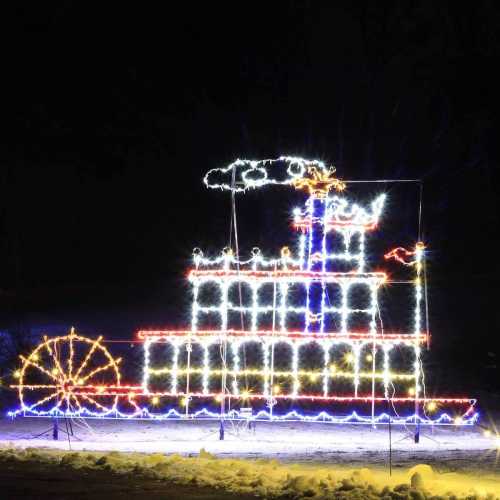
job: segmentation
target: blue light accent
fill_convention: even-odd
[[[391,416],[384,412],[374,417],[360,415],[355,411],[348,415],[332,415],[327,412],[323,411],[313,415],[305,415],[294,410],[281,415],[262,410],[253,415],[242,414],[237,410],[232,410],[222,415],[218,412],[212,412],[204,408],[188,415],[175,409],[171,409],[163,413],[153,413],[146,407],[132,413],[124,413],[113,407],[109,412],[101,413],[96,413],[84,408],[78,411],[66,412],[55,407],[51,410],[38,412],[27,407],[13,411],[8,411],[7,416],[14,418],[19,416],[32,417],[80,417],[102,419],[125,419],[132,420],[149,419],[161,421],[166,420],[217,419],[224,418],[230,420],[241,420],[283,422],[308,422],[342,424],[384,424],[401,425],[416,424],[432,426],[436,425],[471,426],[477,423],[479,419],[479,412],[475,412],[468,416],[461,417],[459,423],[447,413],[443,413],[434,419],[415,414],[407,416]]]

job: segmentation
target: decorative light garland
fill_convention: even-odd
[[[282,156],[277,159],[257,160],[245,160],[239,159],[224,168],[217,168],[209,170],[203,180],[207,187],[215,189],[229,190],[235,192],[243,192],[268,185],[297,185],[297,187],[306,187],[308,183],[307,178],[308,169],[312,168],[317,178],[327,181],[329,176],[334,172],[322,162],[317,160],[308,160],[298,157]],[[280,166],[286,166],[285,172],[280,172],[282,179],[270,176],[268,168],[273,166],[275,171]],[[341,181],[331,179],[332,185],[342,186]],[[234,185],[231,181],[234,172],[238,173]],[[219,180],[213,179],[219,175]]]
[[[256,421],[273,421],[280,422],[295,421],[342,424],[383,424],[404,425],[412,424],[433,425],[471,426],[478,422],[479,416],[477,412],[469,412],[464,416],[451,416],[447,413],[442,413],[431,421],[416,414],[401,417],[382,412],[374,418],[359,415],[356,411],[344,416],[333,415],[323,410],[313,415],[303,414],[295,410],[279,415],[272,414],[268,411],[262,410],[252,416],[234,409],[222,415],[225,419]],[[152,412],[148,407],[138,408],[133,413],[124,413],[115,408],[105,412],[94,412],[85,407],[78,411],[69,413],[63,411],[55,407],[51,411],[43,414],[37,414],[28,408],[8,412],[8,416],[13,417],[19,416],[66,417],[78,417],[108,419],[150,419],[162,421],[167,420],[185,419],[185,414],[173,408],[163,413]],[[189,415],[189,419],[198,419],[217,420],[221,418],[220,412],[214,412],[204,408]]]
[[[14,386],[18,391],[22,413],[28,409],[32,414],[46,415],[56,410],[66,413],[79,412],[84,409],[96,413],[105,413],[115,409],[118,401],[118,394],[113,394],[111,398],[106,398],[105,405],[93,396],[103,394],[110,383],[119,387],[121,378],[119,367],[121,359],[114,359],[109,352],[101,343],[103,339],[99,337],[96,341],[76,334],[73,327],[68,335],[52,338],[44,337],[43,341],[28,357],[20,356],[23,363],[22,368],[14,373],[14,377],[19,382]],[[76,367],[74,363],[76,350],[83,348],[86,350],[86,354]],[[100,384],[98,374],[106,374],[106,384]],[[90,368],[90,364],[99,354],[101,359],[97,362],[97,366]],[[49,402],[54,404],[53,408],[45,409]],[[67,359],[63,361],[61,354],[67,355]],[[33,383],[29,381],[37,379],[38,383]]]
[[[199,248],[193,252],[194,266],[188,273],[193,295],[190,329],[138,331],[137,338],[144,343],[143,377],[141,386],[120,384],[119,360],[114,360],[98,339],[94,341],[78,335],[73,330],[65,337],[47,338],[26,358],[16,375],[21,407],[9,414],[42,416],[73,415],[107,418],[217,418],[222,415],[207,408],[190,410],[195,401],[243,405],[256,404],[256,412],[250,416],[235,409],[221,412],[228,418],[249,418],[257,420],[293,420],[344,423],[410,423],[468,425],[476,422],[475,401],[464,398],[427,398],[422,391],[421,344],[427,341],[427,333],[421,331],[422,272],[425,246],[419,241],[412,251],[398,247],[384,256],[415,268],[414,289],[414,318],[412,330],[407,333],[384,332],[378,323],[378,288],[389,282],[385,272],[366,272],[365,245],[366,232],[374,230],[378,225],[385,199],[383,193],[366,209],[331,191],[343,192],[345,184],[333,176],[334,170],[321,162],[292,157],[281,157],[275,160],[252,161],[238,160],[226,168],[210,170],[203,180],[208,187],[240,192],[270,184],[289,185],[309,193],[304,209],[293,210],[293,227],[299,232],[297,255],[284,246],[279,258],[265,259],[258,248],[254,248],[249,259],[242,260],[228,247],[216,258],[207,258]],[[361,415],[355,411],[343,416],[332,415],[323,408],[334,403],[372,406],[368,415]],[[375,411],[388,402],[398,405],[414,404],[415,412],[405,418]],[[391,370],[391,356],[395,347],[413,354],[413,361],[406,369]],[[276,415],[274,408],[284,402],[319,404],[315,415],[297,409]],[[164,354],[161,366],[153,365],[151,351],[158,345],[170,347],[170,355]],[[224,354],[220,367],[210,350],[228,346],[229,365]],[[257,365],[246,366],[246,347],[259,356]],[[456,405],[462,412],[435,414],[444,405]],[[156,406],[175,403],[184,410],[155,411]],[[404,395],[390,394],[394,382],[405,384]],[[312,348],[315,353],[314,368],[304,367]],[[158,381],[168,384],[168,390],[156,390]],[[76,360],[76,353],[82,345],[88,350]],[[227,378],[230,386],[213,389]],[[119,400],[131,408],[127,412],[118,404]],[[365,294],[364,300],[357,297],[352,291]],[[279,165],[286,166],[285,172],[278,173]],[[276,349],[286,350],[276,358]],[[103,360],[93,363],[98,353]],[[138,404],[146,398],[148,406]],[[365,384],[371,381],[370,393]]]

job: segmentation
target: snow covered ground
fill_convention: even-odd
[[[0,419],[0,445],[5,446],[11,443],[18,447],[45,447],[68,450],[157,452],[169,454],[197,455],[202,448],[218,457],[229,458],[261,458],[278,459],[285,462],[358,465],[387,467],[389,462],[389,434],[387,426],[372,427],[363,425],[342,426],[329,424],[307,423],[279,423],[257,422],[255,429],[248,429],[244,424],[225,422],[225,441],[219,441],[219,421],[162,421],[84,420],[71,420],[74,436],[66,437],[64,420],[59,421],[59,441],[54,441],[50,432],[40,437],[34,437],[51,428],[52,422],[47,418]],[[391,436],[392,450],[392,462],[395,467],[410,466],[421,463],[431,464],[435,469],[446,471],[467,471],[474,470],[500,473],[500,460],[497,456],[497,447],[500,443],[491,437],[485,437],[479,427],[468,428],[438,427],[434,429],[421,427],[420,443],[414,444],[412,428],[393,427]]]
[[[392,428],[392,476],[389,475],[389,433],[386,425],[375,429],[368,426],[297,423],[258,423],[255,430],[236,423],[226,422],[225,441],[219,441],[219,423],[214,421],[166,421],[75,420],[71,422],[75,436],[64,435],[66,424],[62,419],[59,423],[60,434],[57,442],[51,438],[51,420],[39,418],[0,419],[0,462],[14,471],[21,461],[32,471],[48,466],[61,466],[83,470],[82,474],[92,474],[105,470],[132,478],[154,478],[183,485],[220,489],[237,494],[255,494],[268,498],[351,498],[376,498],[391,496],[397,498],[449,498],[452,492],[458,498],[500,498],[500,462],[494,437],[485,437],[479,428],[440,427],[435,429],[421,428],[420,444],[413,441],[413,429]],[[46,430],[50,432],[42,436],[35,437]]]

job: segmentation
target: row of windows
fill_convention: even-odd
[[[320,284],[311,285],[318,288],[321,293],[324,289],[325,297],[325,306],[330,307],[341,307],[344,293],[347,294],[345,298],[349,307],[355,309],[366,309],[370,307],[372,302],[372,294],[370,286],[365,283],[357,283],[344,288],[339,283],[326,283],[322,288]],[[228,302],[234,305],[251,308],[254,302],[254,293],[252,287],[246,281],[232,283],[228,289]],[[204,282],[198,286],[196,300],[200,307],[218,305],[222,302],[222,291],[220,285],[214,282]],[[275,303],[279,307],[282,300],[282,290],[280,286],[272,283],[262,283],[257,290],[257,303],[261,306],[271,306]],[[289,284],[286,290],[286,304],[290,307],[302,307],[306,304],[308,292],[306,284],[301,283]]]
[[[239,358],[240,368],[264,370],[264,346],[261,342],[251,341],[240,345],[235,349],[229,344],[226,355],[226,366],[233,367],[235,360],[235,353]],[[322,370],[325,366],[325,352],[322,346],[315,342],[299,345],[298,352],[298,370]],[[335,370],[354,372],[353,356],[355,352],[350,344],[333,344],[328,350],[328,368],[333,363]],[[412,373],[415,356],[414,347],[399,345],[392,348],[389,352],[389,361],[390,369],[400,372]],[[152,343],[149,348],[149,368],[159,368],[172,367],[174,363],[174,348],[171,344],[159,343]],[[291,345],[284,342],[274,344],[274,371],[293,371],[293,349]],[[222,369],[223,363],[220,344],[213,344],[207,347],[208,353],[209,367],[214,370]],[[203,368],[205,357],[205,347],[199,344],[191,344],[190,364],[191,368]],[[359,351],[359,370],[371,370],[373,366],[373,351],[371,345],[366,344]],[[188,353],[185,345],[178,347],[177,366],[181,369],[187,367],[188,361]],[[384,352],[379,346],[375,352],[375,370],[381,372],[384,368]],[[269,361],[271,358],[271,347],[267,345]]]
[[[370,312],[352,312],[346,315],[345,331],[351,333],[367,333],[371,331],[372,316]],[[226,320],[226,329],[252,331],[252,317],[251,310],[243,312],[236,310],[228,310]],[[282,327],[282,313],[279,309],[275,312],[271,311],[256,314],[256,330],[271,330],[280,331]],[[343,331],[342,315],[338,313],[323,313],[323,315],[315,317],[317,324],[314,329],[318,331],[322,326],[322,332],[339,333]],[[220,330],[223,324],[221,312],[199,312],[196,316],[196,329],[201,330]],[[284,326],[286,331],[305,331],[307,324],[305,312],[298,312],[286,311],[284,321]],[[311,316],[308,323],[311,329]]]
[[[226,385],[228,392],[240,395],[244,392],[253,395],[263,395],[265,390],[263,377],[238,375],[237,380],[237,391],[233,385],[234,377],[228,377]],[[354,397],[355,393],[354,383],[352,379],[330,377],[327,382],[326,395],[331,396]],[[300,376],[296,396],[325,396],[325,389],[323,380],[320,376],[313,380],[306,376]],[[384,398],[386,389],[383,380],[377,378],[373,384],[372,378],[360,378],[357,392],[358,396],[371,396],[373,387],[375,397]],[[290,378],[274,377],[272,384],[274,394],[293,397],[294,393],[294,381]],[[170,374],[161,377],[151,377],[148,382],[148,391],[153,392],[172,392],[172,382]],[[416,381],[412,380],[393,380],[388,390],[391,397],[409,396],[409,388],[414,387]],[[203,394],[203,374],[190,374],[189,381],[189,393]],[[206,393],[220,393],[222,389],[222,382],[220,376],[209,377]],[[176,376],[176,392],[185,393],[188,387],[186,374]],[[272,388],[268,387],[268,396]]]

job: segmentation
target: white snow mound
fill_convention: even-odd
[[[69,452],[36,448],[21,449],[11,446],[0,448],[0,461],[32,461],[69,467],[76,469],[104,469],[117,474],[133,474],[179,483],[222,489],[232,493],[250,494],[269,499],[275,498],[346,499],[431,499],[491,499],[500,498],[500,478],[493,476],[473,476],[461,473],[436,473],[430,466],[422,464],[406,470],[398,470],[390,477],[387,470],[362,468],[352,469],[342,467],[295,464],[282,464],[275,460],[264,460],[220,459],[202,449],[196,457],[183,457],[177,454],[166,455],[158,453],[150,454],[114,452]]]

